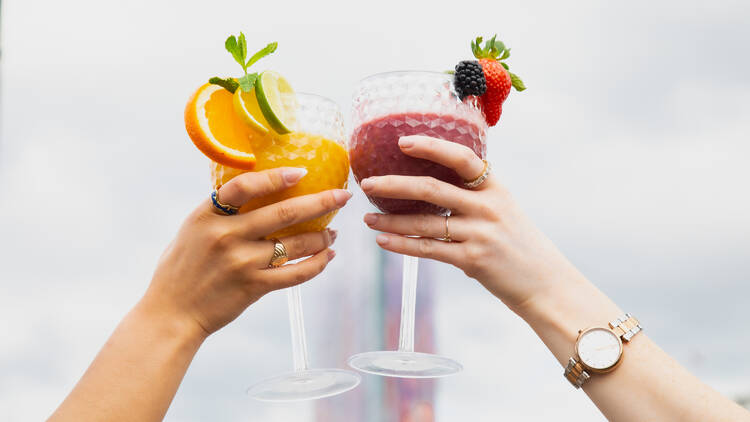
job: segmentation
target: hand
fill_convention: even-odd
[[[331,190],[292,198],[242,214],[229,216],[216,209],[209,200],[204,201],[185,221],[176,238],[162,255],[152,281],[142,301],[169,316],[188,320],[205,335],[211,334],[236,318],[251,304],[270,291],[293,286],[313,278],[323,270],[336,253],[329,248],[335,239],[337,232],[330,230],[300,234],[279,239],[284,245],[290,260],[312,256],[298,263],[285,265],[277,268],[268,268],[274,249],[274,242],[263,238],[285,227],[324,215],[345,205],[352,194],[345,190]],[[294,168],[279,168],[265,171],[244,173],[234,178],[218,190],[219,202],[239,207],[252,199],[291,187],[304,176],[306,170]]]
[[[524,304],[540,295],[560,287],[562,280],[582,277],[578,272],[522,212],[509,193],[493,174],[474,190],[463,189],[430,177],[390,175],[366,178],[359,185],[367,195],[400,199],[423,200],[452,210],[448,223],[452,242],[442,241],[446,231],[446,217],[434,215],[407,215],[367,214],[363,219],[370,228],[384,232],[375,239],[383,249],[407,255],[436,259],[459,267],[469,276],[476,279],[517,313]],[[465,180],[473,180],[484,171],[484,162],[470,149],[460,144],[423,136],[409,136],[400,138],[399,144],[401,151],[410,156],[429,160],[453,169]]]

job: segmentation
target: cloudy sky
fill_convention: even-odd
[[[509,64],[530,89],[510,96],[500,125],[491,131],[488,150],[495,169],[531,216],[596,284],[642,321],[651,337],[702,379],[731,397],[750,396],[749,335],[746,310],[750,301],[750,143],[750,59],[748,55],[750,5],[745,1],[577,2],[505,1],[468,3],[427,1],[332,2],[169,1],[7,0],[2,2],[0,92],[0,410],[11,421],[40,420],[50,413],[76,381],[118,321],[145,290],[157,258],[185,216],[209,192],[207,164],[185,135],[181,112],[188,95],[208,77],[237,71],[222,43],[227,34],[244,31],[252,48],[276,40],[280,50],[261,65],[282,72],[298,90],[323,94],[339,102],[347,114],[355,81],[374,72],[405,69],[444,70],[469,56],[468,41],[476,35],[497,33],[514,50]],[[547,420],[565,415],[587,421],[602,420],[595,407],[563,380],[560,367],[527,326],[460,271],[435,263],[426,269],[434,296],[436,351],[464,362],[465,373],[436,383],[436,413],[439,420]],[[277,293],[264,298],[230,326],[211,338],[198,354],[168,414],[167,421],[316,420],[317,404],[270,405],[249,401],[242,392],[252,382],[292,366],[284,295]],[[354,201],[332,224],[341,230],[337,258],[328,271],[303,289],[313,365],[342,367],[348,354],[377,347],[377,333],[371,322],[378,311],[370,300],[379,261],[373,237],[359,221],[369,205],[356,187]],[[341,410],[336,420],[360,420],[362,398],[377,395],[381,381],[367,376],[361,390],[332,400]],[[360,262],[354,273],[345,263]]]

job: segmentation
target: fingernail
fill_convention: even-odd
[[[285,182],[290,185],[297,183],[298,181],[308,173],[307,169],[303,168],[287,168],[282,171],[282,176]]]
[[[337,231],[332,229],[328,229],[329,237],[329,246],[333,244],[335,241],[337,237]]]
[[[371,189],[374,185],[374,179],[372,176],[371,178],[367,178],[363,180],[360,182],[360,186],[363,191],[367,191]]]
[[[400,138],[398,143],[399,147],[404,148],[409,148],[413,146],[415,141],[411,138],[407,136],[408,137],[402,137]]]
[[[388,242],[389,240],[387,235],[381,234],[376,237],[376,242],[380,245],[382,246],[388,244]]]
[[[377,214],[369,213],[364,216],[364,222],[368,225],[374,225],[378,220],[378,216]]]
[[[329,250],[328,253],[328,259],[329,261],[333,259],[336,255],[336,252],[333,250]]]
[[[335,200],[337,204],[342,206],[346,204],[347,201],[351,198],[352,194],[349,190],[338,189],[333,191],[333,195]]]

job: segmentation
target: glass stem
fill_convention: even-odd
[[[308,358],[302,306],[299,286],[295,286],[287,289],[288,304],[290,321],[294,369],[296,371],[300,371],[308,369]]]
[[[402,301],[400,329],[399,346],[398,350],[404,352],[414,352],[415,320],[416,292],[418,272],[418,265],[419,261],[417,257],[408,256],[404,255],[403,264],[402,289]]]

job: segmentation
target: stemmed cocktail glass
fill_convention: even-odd
[[[352,169],[358,182],[367,177],[392,174],[416,176],[430,176],[462,187],[463,180],[452,170],[429,161],[410,157],[402,153],[398,145],[400,136],[425,135],[467,145],[482,159],[486,152],[485,140],[487,125],[475,99],[460,100],[453,89],[453,76],[444,73],[420,71],[404,71],[378,74],[363,79],[356,88],[353,101],[353,131],[349,141],[349,152]],[[364,372],[387,376],[413,378],[431,378],[452,375],[462,370],[462,365],[446,357],[414,351],[414,328],[418,258],[404,255],[401,321],[398,350],[360,353],[349,358],[349,365]],[[370,197],[370,201],[383,212],[399,214],[427,214],[448,215],[451,211],[423,201]]]
[[[254,143],[253,149],[257,159],[255,171],[284,166],[306,168],[309,172],[296,186],[276,194],[254,200],[242,207],[240,213],[294,196],[335,188],[344,188],[348,177],[348,161],[344,143],[343,117],[338,106],[331,100],[315,95],[297,93],[293,100],[294,114],[293,130],[290,134],[269,136]],[[354,371],[333,368],[309,369],[307,348],[299,286],[287,289],[293,353],[293,371],[266,379],[250,387],[247,392],[253,398],[265,401],[291,401],[315,399],[331,396],[353,389],[359,384],[361,377]],[[275,239],[304,232],[324,229],[333,217],[333,213],[293,226],[270,236]],[[216,188],[243,171],[212,163],[212,178]]]

